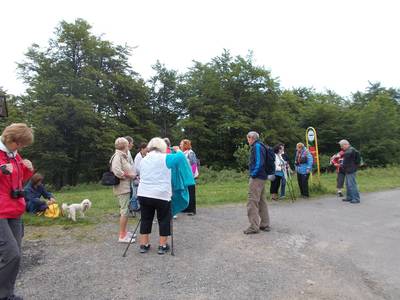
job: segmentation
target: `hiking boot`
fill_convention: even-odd
[[[158,248],[158,252],[156,252],[160,255],[162,255],[166,253],[170,250],[170,248],[168,244],[164,245],[160,245]]]
[[[261,227],[260,225],[260,230],[263,231],[267,232],[271,231],[271,227],[269,226]]]
[[[146,244],[148,245],[140,245],[140,247],[139,252],[143,254],[143,253],[147,253],[150,249],[151,245],[150,247],[150,244]]]
[[[245,231],[244,229],[244,234],[255,234],[259,233],[259,230],[257,230],[251,227],[247,228]]]

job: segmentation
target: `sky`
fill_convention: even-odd
[[[55,27],[63,20],[70,22],[82,17],[92,25],[92,32],[116,44],[127,44],[135,48],[130,59],[133,69],[147,80],[153,73],[151,67],[158,59],[168,67],[183,73],[193,65],[193,60],[207,62],[227,49],[234,55],[246,56],[249,50],[253,51],[255,64],[266,67],[284,88],[301,87],[312,87],[319,91],[332,90],[345,97],[354,92],[365,90],[369,82],[380,82],[387,87],[400,88],[400,40],[399,36],[400,22],[399,14],[400,2],[393,0],[366,1],[348,0],[266,0],[262,1],[220,0],[193,1],[189,0],[129,0],[96,0],[61,0],[53,1],[31,0],[0,1],[0,85],[9,93],[17,95],[24,93],[26,88],[16,71],[16,62],[24,61],[24,54],[32,43],[36,43],[43,47],[47,46],[49,39],[54,36]]]

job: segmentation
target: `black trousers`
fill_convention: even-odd
[[[189,198],[189,203],[188,207],[182,212],[188,213],[192,213],[196,214],[196,200],[195,185],[190,185],[192,186],[188,186]]]
[[[297,173],[298,184],[299,186],[300,192],[302,196],[309,197],[308,179],[309,179],[310,174],[301,174]]]
[[[5,298],[14,294],[14,288],[17,275],[19,271],[21,256],[21,242],[23,235],[23,227],[21,219],[0,219],[0,298]]]
[[[169,201],[158,199],[143,197],[138,196],[138,199],[141,206],[141,215],[140,234],[150,234],[152,229],[153,220],[154,218],[155,212],[157,212],[157,218],[159,226],[159,236],[167,236],[171,235],[171,227],[170,229],[171,221],[171,202]]]
[[[272,194],[276,194],[278,193],[282,178],[281,176],[275,176],[275,180],[273,181],[271,181],[270,189],[270,193]]]

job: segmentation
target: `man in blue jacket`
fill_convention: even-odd
[[[251,148],[249,167],[250,178],[249,181],[249,188],[247,208],[247,212],[250,225],[244,232],[246,234],[252,234],[259,233],[260,230],[265,231],[270,231],[270,223],[268,209],[266,201],[265,188],[265,184],[269,174],[268,167],[272,164],[267,163],[268,157],[268,147],[259,141],[259,133],[252,131],[247,134],[247,140]]]

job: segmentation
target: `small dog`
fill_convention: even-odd
[[[79,212],[81,217],[85,217],[84,212],[91,208],[91,202],[89,199],[85,199],[79,204],[73,204],[69,205],[65,203],[62,204],[62,208],[63,214],[74,221],[76,221],[76,212]]]

